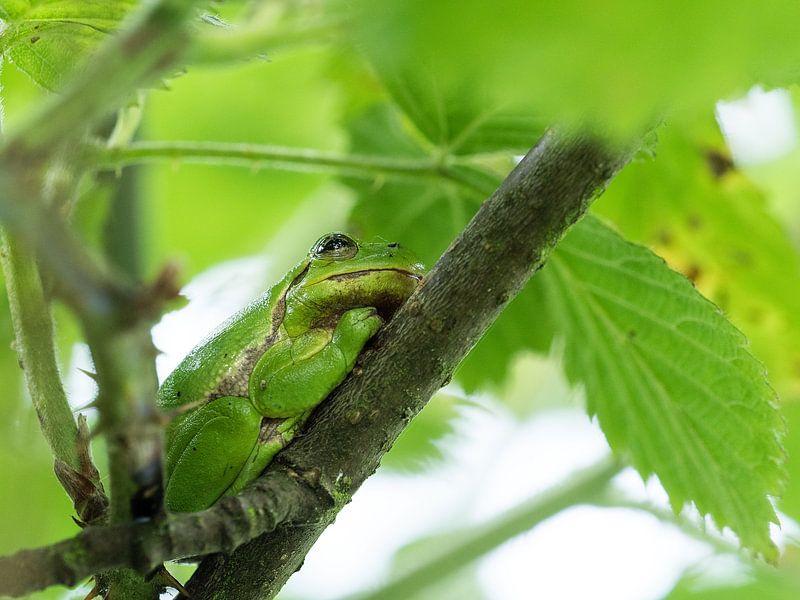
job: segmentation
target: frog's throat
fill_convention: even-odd
[[[406,280],[406,289],[403,293],[393,286],[378,297],[373,297],[371,302],[365,304],[349,303],[331,310],[316,303],[308,303],[301,295],[293,297],[290,309],[288,299],[296,284],[302,281],[302,273],[296,277],[284,294],[284,301],[283,326],[290,336],[301,333],[309,328],[328,322],[335,324],[343,312],[350,309],[368,305],[377,308],[382,317],[388,320],[405,301],[422,278],[420,274],[398,267],[363,269],[329,276],[313,283],[305,283],[304,287],[309,288],[318,283],[323,282],[355,280],[362,277],[368,277],[377,273],[386,272],[398,274],[402,277],[395,276],[395,281]]]

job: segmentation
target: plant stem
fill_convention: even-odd
[[[54,330],[49,303],[45,296],[36,261],[17,239],[3,232],[3,239],[1,256],[15,338],[14,346],[25,375],[28,389],[39,420],[42,432],[55,458],[76,470],[80,469],[78,445],[78,428],[61,382],[54,344]]]
[[[61,153],[77,173],[80,166],[68,145],[84,134],[93,124],[124,103],[135,90],[148,85],[177,63],[189,40],[191,23],[200,2],[189,0],[154,0],[142,3],[117,34],[109,38],[58,94],[50,96],[12,131],[0,148],[0,215],[11,232],[33,248],[42,266],[47,268],[57,290],[78,314],[90,345],[98,375],[100,422],[108,441],[112,490],[111,523],[122,523],[150,511],[159,502],[161,427],[155,416],[155,353],[148,333],[165,297],[175,294],[174,272],[168,271],[150,288],[142,288],[112,273],[96,261],[58,217],[53,216],[42,196],[42,175],[47,164]],[[120,572],[103,575],[110,584],[110,594],[118,600],[151,597],[157,583],[134,590],[125,589],[131,578],[144,582],[138,574]],[[143,492],[146,501],[137,503],[134,492]]]
[[[406,600],[442,581],[462,568],[514,537],[529,530],[545,520],[570,507],[591,501],[605,490],[624,465],[612,457],[608,457],[596,464],[575,474],[565,483],[517,506],[496,518],[461,535],[456,544],[437,557],[377,590],[364,596],[358,596],[359,600]]]
[[[132,164],[169,161],[219,165],[227,164],[253,168],[268,167],[317,172],[335,172],[361,177],[374,177],[378,175],[391,175],[428,176],[437,174],[437,165],[429,159],[406,159],[391,157],[343,154],[314,149],[285,147],[245,143],[174,141],[164,142],[145,141],[133,143],[127,146],[110,148],[100,147],[90,150],[88,158],[95,168],[116,168]]]
[[[140,167],[133,167],[121,173],[117,170],[100,171],[95,174],[95,187],[93,193],[107,196],[108,207],[102,234],[103,245],[108,261],[133,281],[142,281],[144,258],[142,200],[140,196]],[[123,108],[118,111],[114,127],[106,143],[107,147],[120,147],[129,144],[136,134],[141,121],[144,103],[144,95],[140,93],[137,102]]]
[[[494,188],[484,184],[474,177],[470,178],[461,172],[432,158],[403,158],[369,155],[347,154],[307,148],[296,148],[244,143],[179,141],[141,141],[122,147],[108,147],[97,144],[87,147],[84,158],[87,168],[102,169],[117,169],[130,165],[168,161],[215,165],[234,165],[253,169],[268,168],[306,172],[331,173],[365,179],[380,177],[407,179],[430,178],[447,180],[471,193],[484,197],[490,194]]]

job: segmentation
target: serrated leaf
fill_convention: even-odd
[[[787,233],[772,213],[764,194],[726,159],[726,150],[718,128],[710,117],[688,128],[672,125],[661,128],[657,160],[635,162],[622,171],[594,208],[615,223],[628,238],[648,244],[674,268],[690,276],[703,294],[721,306],[732,321],[745,331],[753,346],[753,351],[768,367],[771,381],[783,399],[800,398],[800,348],[797,343],[800,333],[800,258]]]
[[[413,249],[427,265],[432,264],[478,208],[485,196],[468,185],[444,179],[438,180],[427,176],[402,180],[370,181],[346,179],[347,184],[357,193],[357,200],[350,217],[353,231],[363,237],[377,236],[399,241]],[[368,108],[350,123],[351,146],[355,154],[424,158],[427,154],[412,137],[411,124],[402,114],[388,104],[376,104]],[[458,172],[467,177],[482,178],[482,174],[464,169]]]
[[[3,20],[3,28],[0,34],[0,52],[38,84],[49,90],[57,90],[75,66],[101,43],[105,36],[114,31],[130,10],[138,4],[135,0],[35,0],[26,2],[16,1],[0,1],[0,14]]]
[[[564,342],[564,363],[569,380],[585,385],[589,413],[596,416],[612,448],[626,455],[644,478],[656,473],[676,510],[691,500],[702,514],[712,516],[718,527],[731,527],[744,545],[773,560],[777,552],[769,537],[769,523],[777,520],[767,495],[777,495],[783,476],[783,452],[778,438],[784,427],[762,365],[748,352],[744,336],[681,275],[669,269],[661,259],[645,248],[626,241],[596,218],[589,215],[565,237],[533,284],[544,297],[549,311]]]
[[[545,127],[534,118],[530,111],[509,110],[481,89],[481,82],[474,80],[461,83],[455,88],[448,87],[437,75],[436,70],[427,64],[417,64],[409,65],[379,60],[374,62],[379,77],[398,106],[415,125],[426,140],[444,152],[454,155],[480,154],[504,151],[518,154],[525,153],[543,133]]]

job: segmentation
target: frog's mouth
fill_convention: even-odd
[[[419,282],[422,278],[421,275],[403,269],[387,267],[388,268],[368,269],[361,270],[345,273],[341,273],[329,276],[325,279],[335,281],[354,279],[372,274],[378,272],[396,272]]]

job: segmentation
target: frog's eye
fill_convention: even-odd
[[[358,251],[358,245],[353,239],[341,233],[332,233],[324,236],[317,241],[313,247],[311,252],[314,258],[323,258],[335,260],[344,260],[354,257]]]

